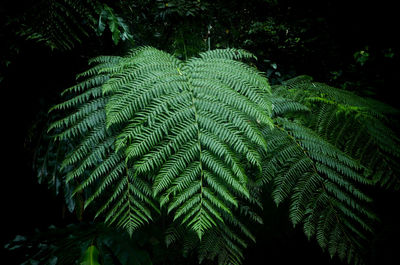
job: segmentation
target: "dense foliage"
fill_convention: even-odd
[[[295,227],[301,227],[307,239],[313,240],[330,255],[350,264],[368,264],[371,247],[379,222],[374,195],[383,191],[396,192],[400,189],[399,174],[400,141],[397,135],[397,109],[364,95],[382,96],[378,89],[384,79],[370,77],[374,64],[381,62],[376,49],[390,62],[396,54],[393,47],[362,45],[352,50],[349,61],[338,63],[335,58],[340,51],[334,45],[326,57],[326,69],[319,69],[314,65],[324,52],[314,47],[331,39],[322,33],[329,24],[328,19],[311,16],[304,20],[296,12],[298,5],[289,1],[255,1],[231,3],[224,1],[90,1],[44,0],[29,6],[38,12],[21,12],[19,16],[7,20],[5,35],[15,34],[15,42],[1,62],[2,69],[7,69],[26,41],[34,41],[60,54],[78,54],[89,61],[90,68],[77,75],[77,83],[61,93],[65,101],[51,108],[43,133],[36,127],[31,127],[31,140],[36,132],[41,134],[34,152],[34,166],[40,184],[46,184],[60,198],[66,215],[75,223],[64,228],[52,228],[29,237],[19,235],[5,247],[18,252],[27,264],[182,264],[201,262],[207,264],[246,264],[246,249],[258,240],[257,231],[274,215],[269,200],[285,211],[287,220]],[[321,79],[340,88],[317,82],[308,76],[297,76],[304,68]],[[318,52],[307,64],[303,62],[313,50]]]

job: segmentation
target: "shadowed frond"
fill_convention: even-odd
[[[374,100],[360,97],[348,91],[334,88],[321,83],[313,82],[311,78],[307,77],[299,77],[288,81],[285,85],[277,88],[275,93],[281,96],[297,102],[306,106],[313,111],[304,120],[307,126],[316,132],[326,140],[358,161],[368,170],[373,180],[383,187],[398,189],[400,186],[399,171],[400,169],[397,162],[400,157],[400,140],[393,131],[394,127],[391,121],[393,116],[399,114],[397,109]]]
[[[395,109],[378,102],[362,98],[350,92],[330,87],[324,84],[313,82],[310,77],[300,76],[273,88],[273,114],[276,130],[267,129],[264,133],[268,143],[268,151],[264,155],[263,172],[259,180],[262,183],[271,183],[273,187],[272,195],[277,205],[286,199],[290,199],[289,216],[293,224],[303,223],[304,231],[308,238],[315,237],[322,248],[327,249],[331,256],[336,255],[356,264],[360,262],[373,225],[377,218],[368,208],[372,199],[362,191],[363,186],[377,184],[398,188],[397,165],[399,154],[399,140],[390,128],[389,117],[397,113]]]
[[[268,173],[264,174],[261,180],[265,182],[272,180],[273,190],[272,194],[274,201],[278,204],[286,199],[290,199],[289,218],[294,225],[303,223],[304,232],[308,238],[315,237],[320,246],[328,251],[331,256],[337,255],[342,259],[347,259],[357,264],[363,250],[361,242],[365,241],[368,235],[372,230],[372,223],[377,217],[369,210],[367,205],[372,199],[358,188],[371,182],[364,176],[362,166],[355,160],[322,138],[312,130],[300,124],[281,118],[277,118],[276,129],[272,131],[266,130],[266,138],[270,139],[264,167]]]
[[[199,264],[206,260],[215,260],[217,265],[241,265],[244,258],[243,251],[247,246],[249,240],[255,243],[255,237],[250,231],[247,224],[245,224],[233,215],[225,215],[224,217],[226,221],[225,223],[220,223],[216,226],[209,229],[205,232],[201,240],[198,237],[195,232],[179,225],[179,223],[173,223],[167,230],[165,240],[167,246],[174,245],[183,249],[183,256],[196,250],[198,254]],[[242,205],[239,210],[242,216],[252,216],[253,223],[262,223],[260,216],[248,209],[252,207]]]
[[[61,140],[67,139],[75,145],[73,151],[66,156],[62,164],[62,169],[68,168],[67,172],[66,181],[77,183],[74,194],[90,188],[92,192],[86,197],[85,207],[99,201],[105,201],[102,205],[97,207],[96,217],[101,214],[105,214],[105,223],[114,224],[118,227],[124,227],[130,234],[137,228],[151,220],[151,211],[158,209],[151,200],[152,196],[150,184],[145,180],[135,176],[127,166],[123,150],[115,151],[115,141],[118,132],[116,128],[107,128],[105,107],[109,100],[109,95],[103,93],[102,88],[105,82],[109,80],[109,74],[104,70],[120,61],[121,57],[100,57],[92,61],[100,63],[83,74],[87,79],[76,85],[64,91],[64,94],[74,94],[72,98],[52,108],[51,111],[59,110],[71,112],[64,119],[54,122],[48,130],[56,132],[55,138]],[[104,194],[110,194],[108,198]]]
[[[53,49],[68,50],[72,49],[76,44],[82,42],[83,39],[89,36],[95,29],[98,18],[96,1],[86,0],[81,1],[73,0],[43,0],[37,2],[29,11],[25,17],[25,21],[22,21],[21,30],[20,34],[34,40],[44,43]]]
[[[117,45],[121,40],[124,41],[128,40],[133,43],[133,37],[130,33],[129,26],[125,23],[124,19],[117,15],[111,7],[101,1],[93,0],[41,0],[35,1],[26,13],[18,20],[20,28],[18,34],[27,38],[44,44],[52,49],[63,50],[70,50],[90,37],[96,36],[101,36],[106,28],[109,28],[113,42]]]

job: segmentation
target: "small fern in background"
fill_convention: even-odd
[[[53,49],[68,50],[74,47],[76,44],[81,42],[83,38],[88,37],[90,32],[94,30],[94,26],[97,20],[97,16],[95,10],[95,1],[48,0],[39,1],[27,14],[22,22],[20,34],[36,41],[45,43],[45,45]],[[33,19],[31,14],[35,15],[35,19]],[[36,18],[40,16],[40,20]]]
[[[374,185],[398,189],[396,160],[399,156],[399,140],[387,125],[388,117],[397,111],[386,106],[325,85],[313,82],[307,77],[299,77],[271,89],[264,75],[244,62],[256,58],[246,51],[235,49],[213,50],[202,53],[197,57],[182,61],[169,54],[151,47],[133,49],[126,57],[102,56],[90,60],[91,68],[77,77],[82,81],[64,92],[68,99],[51,110],[69,114],[51,125],[49,129],[55,139],[69,145],[72,150],[65,155],[61,167],[65,182],[75,189],[72,194],[84,196],[87,211],[95,210],[94,216],[109,225],[124,229],[132,235],[145,225],[164,217],[170,223],[165,236],[167,246],[178,245],[186,255],[196,249],[200,262],[206,259],[217,260],[218,264],[242,264],[244,248],[255,238],[248,224],[263,223],[258,214],[262,209],[261,198],[270,195],[263,193],[265,186],[272,188],[272,198],[278,205],[289,199],[289,218],[293,225],[302,225],[307,237],[316,239],[320,246],[331,254],[354,264],[362,263],[365,244],[371,235],[377,218],[371,209],[371,199],[364,190]]]
[[[31,9],[27,12],[20,21],[20,29],[18,34],[27,38],[44,44],[52,49],[64,50],[70,50],[82,42],[90,36],[96,35],[101,36],[108,25],[113,41],[117,46],[120,40],[124,41],[126,40],[133,41],[133,36],[130,34],[128,26],[122,18],[115,14],[114,10],[105,4],[98,1],[86,0],[41,0],[34,4]]]

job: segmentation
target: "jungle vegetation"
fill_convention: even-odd
[[[9,164],[15,167],[8,173],[4,200],[10,210],[7,236],[3,244],[11,264],[156,264],[209,264],[228,265],[300,262],[297,257],[315,255],[308,263],[345,264],[396,264],[398,244],[387,240],[400,234],[395,216],[400,186],[399,170],[400,146],[397,102],[392,90],[397,84],[398,49],[390,31],[391,12],[367,4],[351,6],[334,1],[317,2],[266,0],[238,1],[174,0],[106,1],[42,0],[26,1],[15,7],[7,0],[2,8],[2,51],[0,79],[5,101],[13,102],[13,107],[6,106],[4,112],[23,113],[16,117],[7,115],[4,125],[10,134],[3,138],[8,142],[16,136],[21,145],[12,147]],[[385,18],[373,23],[368,19],[371,13],[387,12]]]

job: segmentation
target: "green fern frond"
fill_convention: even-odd
[[[94,32],[97,20],[97,2],[87,0],[83,1],[69,0],[44,0],[38,2],[25,17],[20,34],[30,39],[45,43],[45,44],[53,49],[68,50],[72,49],[77,43],[81,43],[84,38],[88,37],[91,32]],[[33,14],[34,18],[30,16]]]
[[[231,213],[230,208],[238,204],[235,195],[245,199],[250,196],[246,188],[247,179],[241,157],[247,157],[254,166],[260,166],[261,162],[256,150],[258,145],[267,146],[258,128],[258,124],[271,124],[267,81],[253,69],[242,63],[230,59],[250,58],[246,52],[233,50],[207,52],[185,62],[180,61],[168,54],[146,46],[134,51],[123,60],[119,68],[121,72],[114,74],[104,87],[103,91],[113,93],[106,107],[107,127],[126,124],[117,139],[127,145],[126,160],[140,174],[154,173],[153,192],[155,196],[161,196],[163,205],[167,207],[169,212],[175,211],[174,217],[196,231],[199,237],[219,222],[224,222],[223,213]]]
[[[73,194],[89,189],[93,191],[86,199],[85,208],[92,204],[99,204],[99,200],[105,202],[97,208],[96,217],[104,213],[106,223],[125,228],[130,233],[151,220],[151,211],[158,211],[152,200],[152,193],[149,184],[145,181],[134,176],[132,172],[126,166],[124,150],[115,151],[116,132],[114,128],[106,128],[106,113],[105,108],[110,96],[103,94],[102,86],[110,77],[103,71],[112,64],[120,61],[119,57],[95,58],[101,63],[91,68],[85,75],[88,79],[65,91],[76,95],[72,98],[52,108],[52,111],[63,111],[68,110],[73,111],[64,118],[55,122],[49,127],[49,131],[56,131],[55,139],[61,140],[65,139],[74,144],[74,150],[66,156],[60,168],[67,170],[66,179],[67,183],[73,181],[79,183]],[[107,199],[103,200],[106,193],[113,194]]]
[[[201,240],[198,237],[193,230],[187,229],[177,223],[174,224],[167,229],[165,240],[167,246],[173,245],[182,245],[184,255],[189,252],[196,251],[198,252],[199,263],[201,263],[205,260],[216,260],[216,264],[221,265],[226,265],[230,264],[241,265],[244,258],[243,250],[248,244],[248,239],[255,243],[255,237],[250,231],[248,227],[233,215],[224,213],[224,219],[228,222],[224,223],[220,223],[206,231]],[[256,223],[261,223],[263,222],[256,221]]]
[[[368,234],[373,231],[371,225],[376,218],[374,214],[368,209],[367,205],[372,199],[359,189],[359,185],[367,185],[372,183],[363,174],[362,166],[355,160],[321,137],[314,131],[300,124],[281,118],[276,118],[276,130],[265,130],[265,137],[270,140],[264,168],[270,172],[263,175],[260,181],[264,183],[272,181],[273,185],[272,195],[277,205],[286,199],[290,199],[289,218],[294,225],[303,223],[304,231],[308,238],[315,237],[321,247],[328,250],[331,256],[338,254],[343,259],[348,257],[348,250],[359,256],[363,249],[359,244],[359,237],[366,239]]]
[[[281,116],[286,114],[302,112],[310,112],[310,109],[306,106],[297,101],[287,98],[273,95],[276,97],[272,97],[271,101],[272,103],[272,116],[274,117]]]
[[[234,221],[233,210],[245,201],[252,202],[252,196],[248,189],[249,180],[246,171],[250,168],[260,171],[262,163],[259,148],[266,150],[267,142],[260,130],[261,126],[272,127],[270,94],[268,82],[261,74],[244,63],[233,60],[249,59],[255,57],[246,51],[233,49],[210,51],[184,62],[166,53],[150,47],[141,47],[131,51],[126,57],[112,57],[102,56],[91,60],[92,68],[79,75],[84,80],[63,93],[72,93],[74,97],[56,106],[52,110],[72,110],[71,114],[53,124],[49,129],[59,131],[56,137],[60,139],[76,139],[78,143],[73,151],[64,159],[63,168],[68,169],[67,180],[79,182],[75,192],[94,189],[86,201],[86,206],[93,204],[99,205],[96,217],[105,214],[105,221],[127,229],[130,233],[152,219],[151,211],[158,211],[153,202],[153,198],[159,199],[160,205],[173,214],[175,219],[197,233],[200,239],[209,230]],[[260,218],[250,210],[246,210],[247,215],[255,220]],[[243,231],[249,236],[250,232],[243,227]]]
[[[363,186],[376,184],[397,189],[399,185],[397,162],[399,157],[400,141],[390,127],[390,115],[398,114],[397,110],[382,103],[360,97],[355,94],[312,81],[309,76],[301,76],[285,82],[272,88],[273,115],[276,129],[272,131],[266,128],[263,132],[268,142],[268,151],[264,154],[263,171],[258,181],[263,184],[272,183],[272,195],[277,205],[286,199],[290,199],[289,216],[293,224],[303,223],[304,231],[308,238],[315,237],[320,246],[328,251],[331,256],[337,255],[341,259],[355,264],[362,263],[363,251],[377,217],[370,211],[368,206],[372,199],[362,190]]]
[[[227,59],[231,60],[252,59],[257,59],[257,57],[251,53],[245,50],[241,49],[227,48],[229,49],[218,49],[212,50],[205,52],[200,53],[199,56],[204,59]]]
[[[362,98],[350,92],[334,88],[321,83],[313,82],[311,78],[305,77],[301,77],[287,81],[286,85],[274,87],[274,94],[284,97],[309,107],[313,111],[308,115],[303,118],[307,126],[316,132],[327,141],[345,152],[356,160],[369,171],[370,178],[383,187],[399,189],[400,185],[399,173],[398,169],[397,162],[400,157],[400,140],[397,135],[393,132],[391,121],[393,115],[398,115],[398,110],[375,100]]]

